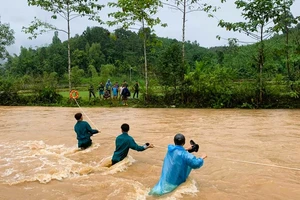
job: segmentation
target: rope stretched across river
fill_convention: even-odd
[[[222,160],[233,162],[249,164],[263,166],[271,167],[276,168],[278,168],[290,170],[300,171],[300,168],[289,167],[277,165],[269,164],[262,163],[249,161],[241,160],[232,159],[219,157],[211,157],[210,155],[209,159],[210,158]],[[76,99],[77,98],[73,98],[83,114],[84,114],[93,125],[95,128],[99,130],[99,129],[92,121],[84,111],[79,104]],[[166,147],[158,146],[155,145],[155,149],[156,148],[166,149]],[[115,137],[116,136],[111,134],[105,133],[103,134],[109,135],[113,137]],[[139,143],[141,142],[136,141]]]

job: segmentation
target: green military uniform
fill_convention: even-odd
[[[78,145],[78,147],[84,149],[88,147],[92,144],[92,140],[90,138],[92,135],[98,133],[98,130],[92,129],[90,125],[85,121],[77,121],[77,122],[74,127],[74,129],[77,135]]]
[[[125,132],[122,133],[122,134],[117,137],[115,142],[116,144],[116,148],[113,155],[112,160],[112,164],[114,164],[122,160],[128,155],[129,149],[132,149],[138,151],[143,151],[146,149],[145,146],[139,146],[139,145],[135,143],[134,139]]]

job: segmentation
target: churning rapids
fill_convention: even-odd
[[[300,110],[247,110],[233,109],[223,110],[201,109],[148,109],[126,108],[82,108],[85,114],[83,119],[88,121],[93,128],[98,128],[102,132],[92,137],[94,146],[84,151],[78,151],[76,136],[73,128],[75,123],[74,114],[82,111],[78,108],[36,107],[0,107],[0,199],[7,200],[29,199],[34,200],[70,200],[155,199],[147,194],[159,179],[163,160],[166,153],[167,145],[173,143],[173,138],[176,133],[183,133],[188,141],[192,139],[200,144],[200,151],[194,155],[205,153],[209,156],[201,169],[192,171],[188,180],[172,193],[158,199],[237,200],[296,200],[300,199]],[[127,122],[130,126],[129,134],[141,145],[147,142],[152,143],[158,147],[141,152],[130,151],[126,159],[110,168],[101,167],[103,160],[110,159],[115,147],[114,140],[116,136],[120,134],[120,125]]]

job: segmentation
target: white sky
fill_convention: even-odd
[[[28,47],[33,47],[47,45],[51,43],[53,35],[53,32],[46,33],[33,40],[29,40],[27,35],[21,31],[23,26],[28,26],[35,16],[40,19],[49,22],[62,29],[66,29],[66,21],[61,18],[54,20],[50,19],[51,14],[36,7],[29,7],[27,4],[27,0],[0,0],[0,14],[2,23],[9,23],[11,28],[15,30],[15,44],[9,47],[8,50],[12,53],[17,53],[18,55],[21,46]],[[217,26],[218,22],[217,18],[208,18],[206,13],[202,12],[194,12],[187,15],[186,32],[186,40],[194,41],[196,40],[201,46],[206,47],[220,46],[228,44],[227,40],[219,40],[215,37],[219,35],[224,38],[230,38],[235,37],[243,41],[251,41],[245,35],[227,31]],[[165,7],[160,10],[158,15],[163,22],[168,24],[167,28],[157,27],[155,29],[157,35],[161,37],[175,38],[176,39],[181,40],[182,36],[182,14],[178,11]],[[244,20],[240,15],[240,11],[235,8],[234,0],[227,0],[227,3],[221,5],[220,0],[208,0],[209,3],[221,7],[214,15],[219,19],[223,19],[231,22]],[[89,21],[85,18],[77,18],[71,22],[71,35],[80,34],[89,26],[100,26],[95,22]],[[296,16],[300,16],[300,0],[296,0],[292,8],[292,13]],[[107,14],[112,11],[108,8],[104,8],[101,12],[101,16],[104,21],[108,20]],[[66,35],[63,33],[59,33],[60,40],[66,40]],[[108,27],[104,25],[99,25],[112,31],[118,27]],[[105,5],[109,0],[100,0]]]

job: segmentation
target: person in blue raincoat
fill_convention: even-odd
[[[110,80],[111,79],[108,79],[105,85],[105,89],[109,91],[110,95],[111,95],[112,84]]]
[[[200,168],[203,164],[204,160],[207,156],[205,154],[198,158],[194,156],[194,155],[190,153],[193,146],[186,149],[182,146],[185,144],[185,136],[179,133],[175,135],[174,140],[175,145],[168,145],[168,150],[164,160],[160,179],[158,183],[153,187],[149,193],[149,195],[161,195],[172,192],[174,190],[181,184],[186,181],[192,169],[196,169]]]

